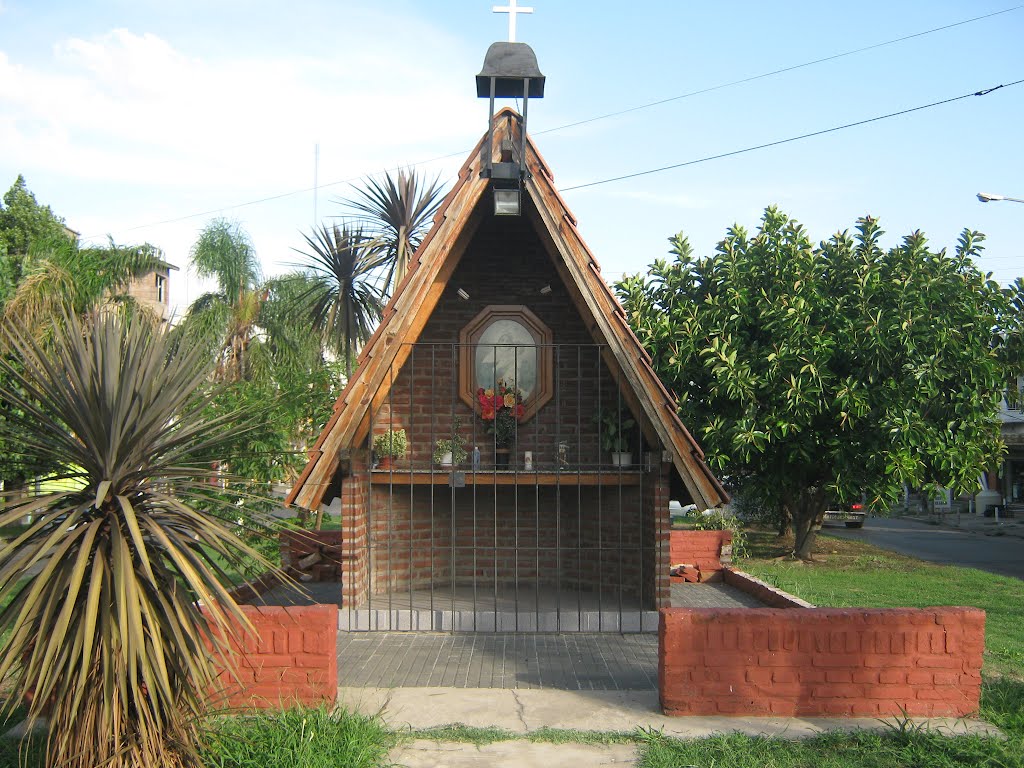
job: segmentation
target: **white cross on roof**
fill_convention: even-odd
[[[516,42],[516,21],[517,14],[533,14],[533,7],[517,7],[517,0],[508,0],[508,5],[504,6],[492,6],[492,12],[497,13],[509,13],[509,35],[508,42]]]

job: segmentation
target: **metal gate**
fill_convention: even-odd
[[[656,632],[659,594],[668,590],[664,548],[667,481],[623,395],[622,382],[607,368],[602,345],[486,345],[473,344],[472,353],[493,362],[493,376],[467,398],[459,370],[465,367],[465,345],[417,343],[404,350],[404,363],[377,393],[365,443],[350,447],[351,468],[342,481],[343,575],[342,630],[510,632]],[[531,374],[522,360],[539,361],[543,355],[550,361],[550,397],[530,416],[514,420],[507,459],[503,457],[497,413],[509,409],[525,414],[530,395],[540,390],[535,371],[528,391],[517,385]],[[371,451],[373,437],[403,429],[408,447],[406,456],[387,467]],[[464,446],[465,456],[452,467],[438,465],[439,440]],[[613,462],[609,448],[631,448],[632,460]],[[497,406],[499,380],[506,385],[501,408]]]

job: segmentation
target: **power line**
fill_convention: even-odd
[[[942,100],[846,124],[740,149],[660,167],[563,188],[559,192],[566,192],[666,171],[751,152],[867,124],[943,105],[974,96],[985,96],[997,90],[1023,83],[1024,79]]]
[[[627,114],[672,102],[793,71],[906,41],[933,33],[950,29],[1021,9],[1024,4],[1005,9],[897,38],[778,69],[655,101],[629,108],[535,132],[534,135],[540,135]]]
[[[532,135],[542,135],[623,115],[680,100],[751,82],[884,47],[1022,9],[1024,4],[1011,7],[870,45],[762,73],[613,112],[538,131]],[[127,232],[170,224],[269,202],[315,191],[319,188],[326,188],[354,182],[364,178],[376,176],[382,172],[366,173],[327,183],[281,193],[248,201],[130,227],[121,230]],[[413,168],[463,155],[469,150],[461,150],[412,164]],[[104,236],[104,234],[85,236],[83,241]],[[395,172],[405,166],[397,166],[386,170]]]

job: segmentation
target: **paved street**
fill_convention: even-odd
[[[993,536],[974,531],[966,531],[904,519],[869,518],[863,529],[849,529],[839,526],[829,526],[822,529],[823,534],[860,541],[928,561],[972,567],[990,572],[1024,579],[1024,539],[1013,536]]]

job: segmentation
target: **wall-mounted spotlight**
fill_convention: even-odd
[[[521,213],[521,190],[517,181],[515,184],[508,187],[499,187],[496,183],[493,188],[494,202],[494,214],[497,216],[519,216]]]
[[[458,288],[457,293],[458,297],[463,300],[469,300],[470,296],[463,288]]]
[[[541,295],[547,295],[551,293],[552,289],[550,284],[543,286],[539,291]]]

